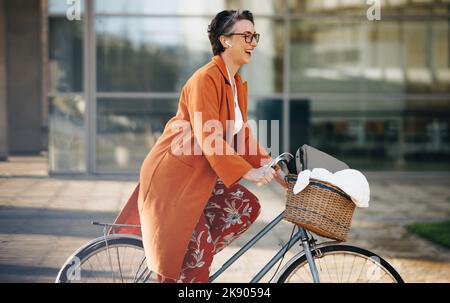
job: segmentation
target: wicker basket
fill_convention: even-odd
[[[352,218],[356,205],[352,202],[350,197],[337,187],[321,180],[311,179],[309,185],[301,192],[296,195],[292,192],[297,179],[296,175],[291,174],[287,176],[288,189],[286,196],[286,209],[284,219],[288,221],[301,226],[321,236],[334,239],[341,241],[346,241]]]

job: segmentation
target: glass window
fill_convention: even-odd
[[[248,120],[253,133],[253,134],[257,135],[259,143],[266,148],[270,148],[271,154],[274,157],[283,152],[283,144],[282,129],[283,125],[282,114],[283,116],[282,107],[282,100],[274,98],[254,99],[256,98],[248,98],[247,113]]]
[[[97,45],[97,86],[99,91],[134,91],[171,92],[180,91],[182,87],[195,70],[212,59],[212,52],[206,31],[209,20],[202,18],[165,18],[107,17],[96,17]]]
[[[85,154],[84,115],[85,111],[86,103],[82,96],[59,96],[49,98],[49,168],[50,172],[82,172],[86,171]]]
[[[184,17],[174,18],[159,17],[155,18],[119,17],[97,17],[96,21],[97,39],[97,85],[99,91],[140,91],[163,92],[178,92],[193,73],[200,67],[210,61],[213,55],[206,31],[209,19],[197,17],[188,18]],[[265,18],[255,19],[255,27],[261,34],[261,39],[251,63],[242,69],[242,75],[249,83],[249,93],[270,93],[282,91],[283,59],[283,42],[282,23]]]
[[[449,161],[443,160],[450,156],[449,122],[450,118],[450,100],[431,101],[427,100],[408,100],[393,96],[380,98],[375,95],[369,95],[364,98],[349,98],[344,96],[340,98],[336,96],[332,99],[326,99],[322,97],[305,98],[310,104],[309,108],[305,105],[294,110],[292,105],[299,101],[291,101],[291,132],[299,135],[306,132],[308,137],[307,143],[335,156],[356,169],[392,170],[396,169],[417,170],[420,164],[423,168],[448,169],[450,165]],[[300,118],[309,122],[296,127],[295,121]],[[295,146],[292,141],[296,139],[291,137],[291,146]]]
[[[289,11],[297,14],[312,13],[323,13],[337,15],[351,14],[356,15],[360,15],[365,18],[367,10],[371,7],[375,1],[347,0],[287,0]],[[403,14],[405,10],[416,14],[419,13],[431,13],[436,7],[444,8],[446,4],[442,1],[436,0],[415,0],[411,1],[405,0],[379,0],[380,5],[382,13],[382,15]]]
[[[180,0],[163,1],[153,0],[95,0],[95,9],[96,13],[144,14],[150,14],[203,15],[214,15],[225,9],[248,9],[254,14],[267,14],[282,13],[284,0],[224,0],[220,1],[202,0],[196,0],[192,1]]]
[[[377,93],[381,92],[386,93],[403,93],[405,89],[405,78],[403,68],[403,60],[404,62],[402,39],[401,21],[386,21],[380,22],[365,22],[361,24],[360,38],[354,43],[361,45],[358,48],[359,64],[362,68],[362,74],[361,91]]]
[[[324,20],[293,21],[291,35],[291,87],[293,92],[337,92],[408,93],[448,92],[450,78],[448,36],[448,23],[441,21],[405,21],[401,20],[378,22],[342,20]]]
[[[396,163],[402,160],[400,136],[401,120],[397,117],[369,117],[351,116],[351,117],[328,120],[313,117],[312,121],[311,130],[312,145],[317,146],[322,150],[333,155],[346,163],[351,167],[357,169],[383,169],[392,170],[396,168]]]
[[[288,0],[289,11],[296,13],[333,13],[333,14],[345,12],[345,10],[351,9],[359,11],[365,15],[365,10],[362,9],[370,7],[366,3],[366,1],[352,0]],[[382,0],[382,2],[386,2],[386,0]],[[383,6],[384,3],[380,4]]]
[[[315,19],[302,21],[297,20],[292,22],[292,26],[290,36],[290,70],[291,92],[337,92],[360,91],[364,89],[362,79],[363,69],[362,64],[363,52],[371,46],[365,47],[360,39],[361,33],[358,21],[346,20]]]
[[[395,163],[402,159],[401,125],[403,117],[404,104],[402,100],[359,100],[348,100],[344,96],[341,100],[322,100],[318,98],[311,103],[311,111],[310,144],[331,154],[344,161],[351,167],[357,169],[363,168],[368,169],[395,169]]]
[[[178,100],[170,99],[131,99],[109,98],[99,98],[97,109],[97,135],[96,139],[97,153],[96,158],[98,172],[129,172],[136,173],[139,169],[142,162],[147,154],[151,149],[160,135],[161,135],[168,120],[174,116],[177,110]]]
[[[426,169],[443,170],[450,170],[450,163],[448,160],[450,156],[450,100],[443,100],[430,102],[429,100],[416,100],[408,102],[408,109],[405,114],[405,118],[403,122],[404,151],[404,161],[416,170]]]
[[[266,94],[279,93],[283,91],[283,66],[284,62],[283,58],[284,50],[283,27],[283,23],[279,21],[275,21],[268,18],[255,18],[255,28],[261,35],[258,45],[249,64],[242,67],[240,73],[244,80],[248,80],[248,94]]]
[[[404,45],[403,58],[404,56],[407,91],[409,93],[448,93],[450,85],[449,40],[449,25],[448,20],[444,21],[407,21],[403,25],[404,38],[403,36]]]
[[[69,1],[69,4],[67,4],[68,0],[48,0],[48,10],[49,14],[66,14],[67,10],[73,8],[78,9],[78,3],[81,10],[82,14],[84,10],[84,0],[75,0]]]
[[[293,155],[302,144],[307,144],[310,140],[311,111],[311,100],[307,98],[298,98],[290,100],[289,104],[290,118],[289,123],[290,141],[289,152]]]
[[[432,23],[431,48],[431,66],[433,73],[433,78],[435,82],[433,86],[433,91],[441,93],[450,93],[450,24],[447,19],[444,21],[437,21]]]
[[[410,22],[408,21],[403,24],[404,34],[404,49],[405,71],[407,82],[407,92],[428,92],[432,83],[432,74],[430,68],[430,61],[431,57],[429,41],[429,22]]]
[[[83,21],[70,21],[63,17],[49,17],[49,24],[49,88],[50,92],[82,92],[83,67]]]

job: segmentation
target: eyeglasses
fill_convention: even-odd
[[[260,36],[260,34],[258,33],[254,33],[254,34],[247,32],[249,33],[233,33],[229,34],[230,36],[233,35],[237,35],[244,36],[245,40],[245,42],[250,44],[253,40],[254,38],[258,44]]]

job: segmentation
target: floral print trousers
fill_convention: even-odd
[[[157,280],[162,283],[173,283],[178,282],[183,283],[204,282],[208,282],[210,273],[210,267],[212,263],[214,255],[219,252],[242,234],[256,219],[260,212],[260,205],[256,196],[243,186],[237,183],[228,188],[225,187],[222,180],[217,179],[215,187],[199,220],[189,243],[182,267],[180,279],[176,280],[157,275]]]

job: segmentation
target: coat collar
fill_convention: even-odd
[[[230,84],[229,80],[228,75],[227,69],[224,61],[220,55],[215,55],[212,59],[212,60],[218,67],[221,72],[225,78],[226,83]],[[236,84],[237,85],[242,85],[242,80],[238,72],[235,76]]]

